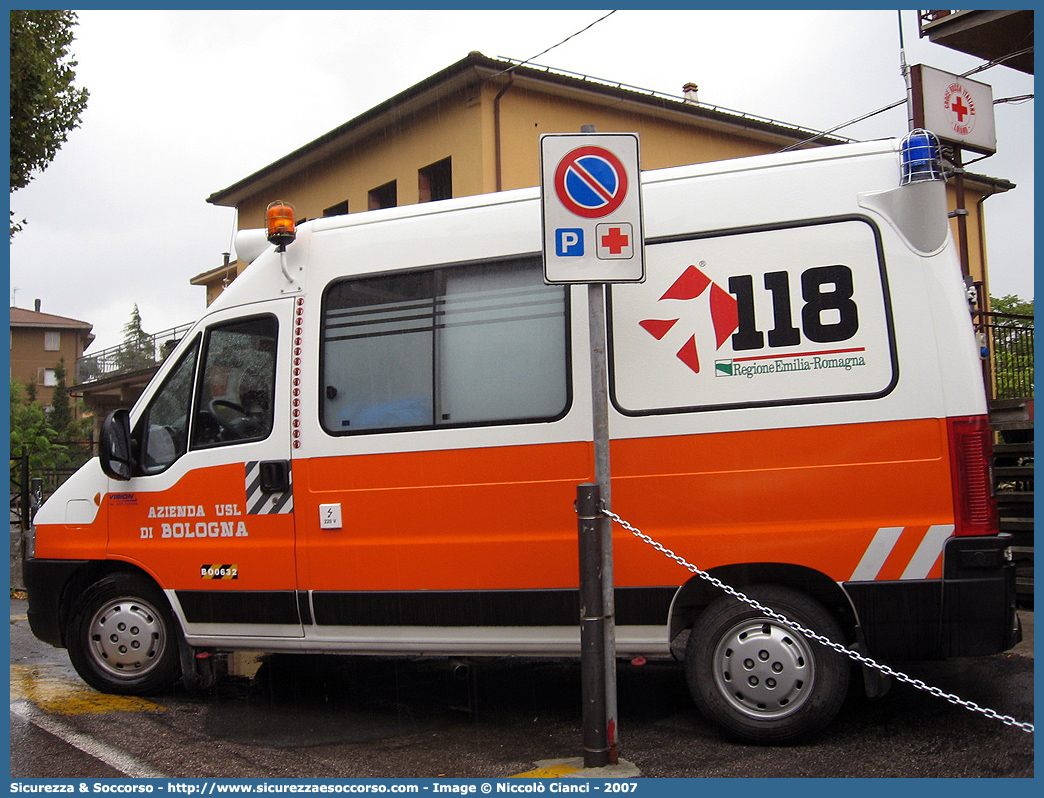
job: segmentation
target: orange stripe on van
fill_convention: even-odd
[[[847,581],[880,527],[916,527],[952,523],[953,513],[944,421],[926,420],[620,440],[612,442],[613,507],[621,516],[704,570],[733,563],[794,563],[821,571],[837,581]],[[556,444],[315,459],[295,462],[295,498],[300,532],[299,573],[301,587],[325,590],[477,590],[575,587],[578,581],[575,500],[576,484],[594,478],[590,443]],[[676,585],[690,578],[686,570],[619,528],[614,531],[614,578],[618,586]],[[319,504],[340,503],[345,526],[339,530],[317,529]]]
[[[821,571],[837,581],[848,580],[879,528],[953,523],[953,509],[944,420],[923,420],[617,441],[612,451],[614,511],[703,569],[729,564],[767,562],[800,564]],[[642,584],[651,570],[664,580],[669,574],[628,541],[618,545],[615,570],[618,584]]]
[[[510,590],[576,588],[578,580],[576,485],[594,478],[592,443],[565,443],[302,459],[293,461],[294,514],[246,515],[243,463],[192,471],[163,494],[139,493],[104,502],[92,527],[42,530],[37,556],[125,559],[145,565],[167,589],[383,591],[454,590]],[[945,420],[921,420],[617,440],[612,443],[613,510],[700,569],[747,563],[790,563],[814,569],[841,583],[852,578],[880,529],[904,530],[890,549],[874,548],[881,569],[862,568],[860,579],[901,579],[928,528],[954,524]],[[688,571],[621,529],[614,528],[614,580],[619,587],[678,585],[690,578]],[[237,580],[202,580],[203,565],[236,562]],[[343,523],[340,529],[319,528],[320,506],[339,504]],[[185,516],[152,518],[164,505]],[[937,579],[941,568],[937,560],[926,574]]]
[[[575,587],[578,581],[577,522],[573,507],[577,484],[592,479],[593,457],[589,443],[573,443],[325,458],[294,462],[295,508],[300,530],[298,563],[300,585],[323,590],[449,590]],[[342,529],[318,529],[319,504],[341,504]]]

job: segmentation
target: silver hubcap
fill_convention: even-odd
[[[788,627],[764,618],[750,618],[737,623],[724,635],[714,651],[714,677],[717,688],[733,708],[749,717],[761,719],[784,717],[797,711],[810,697],[815,678],[814,662],[806,640]]]
[[[90,624],[90,646],[96,663],[111,675],[120,678],[140,677],[159,663],[166,644],[165,630],[161,618],[154,608],[142,600],[133,598],[120,598],[106,603],[94,615]]]

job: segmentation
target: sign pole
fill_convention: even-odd
[[[611,509],[611,477],[609,441],[606,320],[605,315],[605,289],[603,283],[589,283],[588,288],[588,313],[591,361],[592,406],[595,476],[604,509]],[[619,752],[616,677],[615,615],[612,537],[612,521],[602,514],[599,518],[602,558],[601,580],[604,623],[604,664],[606,728],[610,764],[617,764]]]
[[[581,556],[581,667],[584,695],[585,767],[619,763],[619,736],[617,708],[615,610],[611,520],[601,510],[611,510],[606,283],[640,283],[645,279],[638,136],[631,133],[597,134],[593,126],[584,125],[580,134],[545,134],[541,136],[541,196],[544,278],[547,284],[587,284],[593,439],[596,484],[579,485],[577,505]]]
[[[591,358],[592,414],[596,482],[604,509],[611,510],[612,506],[608,408],[608,366],[604,283],[588,282],[588,317]],[[601,577],[604,645],[605,719],[609,764],[617,764],[619,753],[616,672],[615,611],[612,534],[612,521],[602,514],[599,520],[601,537],[602,569]],[[596,132],[594,125],[583,125],[580,132],[591,135]]]
[[[600,768],[610,764],[606,717],[606,708],[604,612],[601,575],[602,565],[601,534],[602,505],[598,485],[593,483],[584,483],[577,486],[578,546],[580,573],[580,613],[582,734],[585,768]]]

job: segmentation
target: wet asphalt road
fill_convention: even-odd
[[[571,662],[510,659],[478,663],[463,680],[437,661],[325,656],[269,657],[253,679],[225,677],[205,696],[169,695],[146,702],[113,699],[91,691],[75,675],[64,652],[36,641],[27,626],[24,601],[11,599],[11,776],[112,778],[130,775],[181,778],[501,778],[529,771],[542,760],[581,756],[579,665]],[[804,745],[781,748],[741,746],[724,739],[692,706],[679,665],[620,663],[618,674],[621,755],[647,777],[1032,777],[1034,736],[900,683],[875,702],[854,694],[826,734]],[[906,663],[907,672],[934,686],[1025,722],[1033,723],[1032,635],[1016,651],[984,658],[935,663]]]

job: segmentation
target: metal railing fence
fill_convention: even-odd
[[[1007,399],[1034,397],[1034,317],[1026,315],[976,312],[974,316],[975,328],[990,353],[985,365],[988,371],[986,383],[990,399]]]
[[[159,333],[144,335],[138,340],[131,342],[125,342],[97,353],[79,357],[76,362],[76,384],[80,385],[97,381],[124,373],[128,373],[154,367],[161,363],[190,328],[192,324],[185,324]]]

